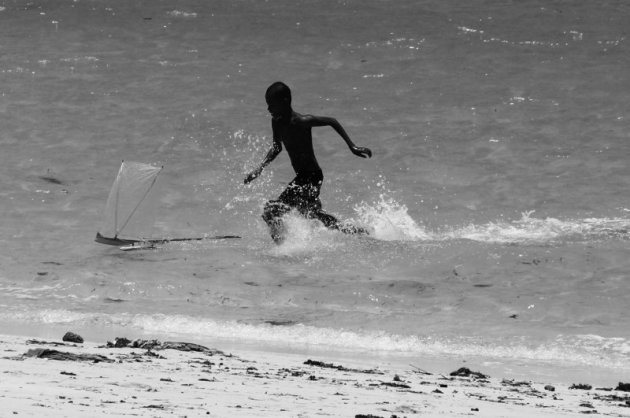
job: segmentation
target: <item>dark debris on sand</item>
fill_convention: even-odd
[[[386,418],[381,416],[369,414],[359,414],[355,415],[355,418]],[[388,418],[400,418],[396,415],[392,415]]]
[[[375,369],[364,369],[366,370],[359,369],[355,369],[347,368],[343,366],[339,365],[335,365],[331,363],[325,363],[321,361],[311,360],[309,359],[302,364],[306,365],[324,368],[329,368],[347,372],[355,372],[369,374],[377,374],[381,375],[385,373]]]
[[[108,362],[138,362],[151,361],[151,359],[164,359],[166,358],[151,351],[165,350],[169,349],[190,352],[197,352],[211,356],[218,355],[228,358],[234,356],[215,349],[211,349],[198,344],[182,342],[161,342],[157,340],[145,340],[139,339],[132,341],[124,337],[120,338],[115,338],[114,342],[109,342],[104,346],[98,348],[136,348],[148,350],[144,354],[132,353],[122,356],[117,356],[117,360],[102,355],[88,354],[79,354],[47,348],[38,348],[29,350],[22,355],[14,359],[21,360],[31,357],[65,361]],[[64,342],[47,341],[32,339],[25,342],[29,344],[57,346],[77,347],[77,345]],[[76,343],[83,342],[83,338],[77,334],[69,332],[64,335],[63,340]]]
[[[405,389],[409,389],[412,387],[405,383],[393,382],[380,382],[380,386],[386,386],[396,388]]]
[[[53,341],[49,341],[33,339],[30,339],[26,341],[27,346],[28,345],[45,345],[58,346],[62,346],[77,347],[77,345],[75,344],[70,344],[61,342]]]
[[[581,383],[577,384],[572,384],[569,388],[569,389],[586,390],[591,390],[592,388],[592,386],[588,384],[584,384]]]
[[[79,335],[75,333],[71,332],[67,332],[62,338],[62,341],[67,342],[79,343],[83,343],[84,339]]]
[[[29,357],[44,358],[62,361],[87,361],[96,363],[103,362],[112,362],[116,361],[105,356],[92,354],[79,354],[44,348],[29,349],[22,357]]]
[[[151,350],[165,350],[169,349],[183,351],[198,352],[210,355],[220,355],[226,357],[232,357],[232,355],[216,349],[211,349],[201,345],[193,343],[179,342],[170,342],[172,341],[161,342],[157,340],[147,340],[139,339],[132,341],[123,337],[118,337],[112,342],[107,342],[106,348],[137,348]]]
[[[489,376],[479,372],[473,371],[465,367],[461,367],[461,368],[457,370],[450,373],[450,376],[459,377],[470,377],[482,379],[486,379],[490,377]]]
[[[627,383],[619,382],[618,386],[615,389],[615,390],[620,391],[630,392],[630,383]]]

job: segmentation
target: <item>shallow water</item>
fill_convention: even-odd
[[[122,332],[211,341],[218,339],[279,348],[368,353],[406,359],[449,358],[507,370],[520,365],[525,376],[569,373],[628,380],[630,347],[629,279],[630,171],[627,25],[630,9],[626,2],[491,2],[340,1],[336,2],[241,1],[207,2],[49,1],[0,1],[0,46],[1,188],[0,318],[7,329],[68,328],[97,336]],[[277,196],[294,174],[284,153],[250,186],[242,185],[243,176],[262,159],[270,144],[270,123],[264,100],[265,87],[279,79],[292,86],[296,111],[337,117],[358,145],[370,147],[375,155],[370,161],[354,157],[330,128],[315,130],[315,149],[326,177],[321,198],[327,211],[371,229],[371,237],[346,236],[290,216],[288,242],[278,247],[271,242],[260,214],[265,201]],[[122,159],[164,165],[153,237],[237,234],[243,239],[169,244],[156,250],[123,252],[93,242],[109,190]]]

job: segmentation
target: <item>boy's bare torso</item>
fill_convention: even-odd
[[[307,122],[313,117],[303,115],[293,112],[289,121],[273,121],[272,126],[274,137],[274,141],[280,141],[288,153],[292,166],[297,174],[304,173],[322,171],[316,159],[313,148],[312,133],[311,125]]]

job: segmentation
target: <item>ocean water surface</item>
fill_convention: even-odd
[[[4,332],[52,335],[71,329],[98,341],[117,336],[181,339],[269,348],[382,357],[431,369],[436,360],[547,380],[587,379],[612,385],[630,375],[630,167],[629,2],[526,1],[252,1],[0,0],[0,209],[0,321]],[[289,234],[284,245],[274,245],[260,216],[264,202],[277,196],[294,176],[284,151],[252,185],[243,185],[244,175],[262,160],[271,143],[271,126],[263,95],[268,85],[280,79],[293,88],[293,105],[297,112],[337,117],[357,145],[370,147],[375,155],[369,160],[354,157],[330,127],[314,130],[315,150],[325,175],[321,198],[326,211],[371,230],[370,237],[346,236],[295,216],[288,216]],[[165,166],[160,177],[153,238],[237,234],[242,239],[168,244],[154,250],[125,252],[93,242],[110,188],[122,159]]]

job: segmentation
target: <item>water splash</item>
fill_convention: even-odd
[[[373,204],[363,202],[355,207],[359,224],[368,226],[374,238],[386,241],[443,241],[463,239],[486,243],[515,244],[541,244],[559,241],[583,241],[605,239],[630,239],[630,219],[618,218],[594,218],[576,219],[536,218],[532,216],[534,211],[523,212],[520,219],[511,221],[493,221],[483,224],[472,224],[462,227],[447,228],[440,232],[427,230],[411,217],[406,206],[382,194],[379,201]]]
[[[585,240],[615,238],[619,239],[628,238],[628,231],[630,227],[630,219],[612,218],[595,218],[562,220],[554,218],[541,219],[532,217],[533,211],[523,212],[521,219],[510,222],[491,222],[481,225],[472,224],[459,229],[453,229],[442,234],[439,239],[443,240],[452,239],[467,239],[475,241],[493,243],[523,243],[527,244],[546,243],[561,240],[572,240],[581,241]]]
[[[434,238],[429,234],[420,226],[416,222],[408,213],[408,208],[404,205],[397,202],[393,199],[381,195],[379,201],[374,204],[369,204],[364,202],[356,206],[354,209],[357,214],[359,224],[368,226],[371,231],[374,238],[387,241],[414,241],[429,240]]]
[[[285,229],[285,239],[282,244],[273,248],[271,254],[275,256],[282,256],[297,257],[321,253],[321,250],[328,250],[336,246],[335,232],[330,230],[323,226],[319,221],[302,217],[297,212],[293,211],[283,217]]]

